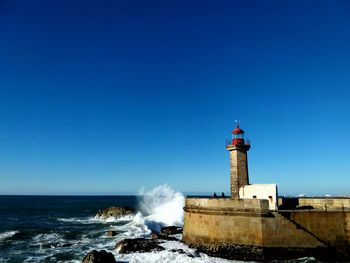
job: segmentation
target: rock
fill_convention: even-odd
[[[188,252],[188,253],[186,252],[182,249],[172,249],[168,251],[170,252],[182,254],[186,254],[189,257],[193,258],[196,257],[200,257],[200,255],[198,251],[196,250],[193,252]]]
[[[117,235],[117,232],[113,230],[108,230],[106,234],[107,236],[112,237]]]
[[[152,233],[151,239],[155,240],[160,239],[162,240],[177,241],[180,239],[178,238],[170,235],[181,234],[182,232],[182,228],[180,227],[173,226],[169,226],[167,227],[162,227],[159,233],[155,232]]]
[[[152,233],[151,238],[151,239],[155,240],[159,239],[163,240],[176,241],[180,240],[178,238],[166,235],[159,233]]]
[[[167,226],[169,227],[162,227],[160,233],[160,234],[168,236],[171,235],[178,234],[182,234],[183,230],[183,228],[181,227],[171,226]]]
[[[154,239],[158,239],[158,233],[154,232],[151,234],[151,239],[156,240]]]
[[[132,214],[135,212],[133,209],[126,207],[118,207],[114,206],[112,207],[106,208],[98,211],[95,217],[101,219],[105,219],[111,217],[119,217],[127,215]]]
[[[91,251],[83,258],[82,263],[115,263],[116,261],[113,254],[104,250],[98,251],[94,250],[92,251]]]
[[[144,252],[161,251],[166,249],[159,245],[158,246],[158,241],[153,239],[137,238],[133,239],[125,239],[121,241],[116,244],[116,249],[119,253],[126,254],[136,252]]]

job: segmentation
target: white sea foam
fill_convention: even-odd
[[[60,245],[65,243],[65,241],[62,236],[56,233],[52,233],[44,234],[42,233],[37,235],[32,238],[32,244],[35,245],[39,246],[39,251],[43,251],[49,248],[53,249],[54,248],[59,247]]]
[[[133,214],[129,214],[131,215],[127,215],[119,217],[109,217],[107,218],[95,216],[95,217],[80,218],[76,217],[68,218],[58,218],[57,221],[65,222],[69,223],[80,224],[90,224],[103,223],[107,223],[126,222],[133,220],[133,219],[135,215]]]
[[[114,217],[112,216],[106,218],[103,216],[96,216],[90,219],[91,222],[96,222],[96,221],[104,223],[117,222],[127,221],[131,221],[134,218],[135,214],[129,214],[127,215]]]
[[[100,221],[98,220],[93,217],[85,218],[80,218],[74,217],[72,218],[58,218],[57,221],[66,222],[81,224],[92,224],[97,223]]]
[[[172,189],[167,185],[161,185],[147,192],[146,193],[143,189],[140,193],[141,197],[139,206],[141,211],[144,216],[143,223],[147,225],[151,230],[155,231],[159,231],[162,226],[168,226],[172,225],[177,226],[183,226],[183,218],[184,214],[183,209],[185,199],[182,193],[179,192]]]
[[[0,241],[4,240],[8,238],[12,237],[17,233],[19,232],[17,231],[5,231],[7,232],[0,233]]]
[[[172,252],[168,250],[163,250],[165,251],[146,253],[120,254],[113,252],[115,256],[117,262],[140,263],[152,263],[157,262],[168,263],[172,262],[179,263],[224,263],[241,262],[239,261],[229,260],[207,256],[206,254],[201,254],[197,257],[190,257],[185,254],[176,252]]]
[[[39,234],[33,237],[33,241],[39,242],[43,242],[56,241],[61,239],[61,236],[59,234],[55,233],[50,233],[46,234],[40,233],[42,234]]]
[[[109,217],[101,221],[104,221],[108,223],[113,222],[121,222],[125,221],[125,222],[133,220],[135,216],[135,214],[131,214],[127,215],[118,217]]]

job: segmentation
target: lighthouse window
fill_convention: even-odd
[[[252,197],[255,199],[258,197],[255,195]]]

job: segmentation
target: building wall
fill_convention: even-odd
[[[268,202],[264,200],[251,199],[249,200],[224,198],[186,198],[183,239],[186,243],[198,245],[214,245],[217,243],[229,243],[251,245],[262,246],[261,216],[268,213]]]
[[[325,210],[323,211],[330,210],[346,210],[350,209],[350,198],[342,197],[344,198],[319,198],[293,197],[292,198],[288,197],[281,197],[279,198],[278,199],[278,205],[281,206],[281,209],[294,209],[302,207],[309,207],[310,209]]]
[[[323,210],[330,209],[335,209],[350,208],[350,198],[298,198],[299,204],[299,206],[311,206],[317,209],[325,209]]]
[[[350,237],[350,211],[329,212],[323,211],[301,211],[293,213],[289,218],[283,215],[279,212],[274,212],[268,211],[268,203],[266,200],[250,199],[237,199],[187,198],[186,200],[183,242],[194,245],[212,245],[226,243],[230,244],[262,247],[271,248],[314,248],[323,247],[330,245],[342,251],[349,251]]]
[[[187,243],[197,245],[213,245],[221,243],[227,243],[262,246],[262,235],[260,219],[259,217],[249,217],[246,215],[235,215],[213,214],[185,212],[185,223],[183,235],[183,240]]]
[[[348,250],[350,253],[350,211],[312,211],[300,211],[292,213],[291,219],[305,228],[319,238],[328,244],[335,247],[340,250],[344,251]]]
[[[244,199],[219,198],[218,198],[186,198],[185,203],[185,208],[190,209],[199,209],[202,211],[214,211],[218,213],[225,211],[260,211],[258,212],[264,211],[268,211],[268,204],[267,200],[251,199],[244,200]]]
[[[269,201],[269,209],[272,210],[277,210],[278,206],[277,202],[278,200],[277,184],[253,184],[251,185],[246,185],[241,187],[239,191],[239,197],[245,199],[250,199],[254,198],[259,199],[264,199]]]
[[[273,217],[269,218],[262,218],[262,231],[263,247],[276,247],[299,248],[313,248],[325,246],[321,242],[311,235],[299,228],[289,220],[277,212],[272,212]]]
[[[276,212],[272,213],[268,211],[268,203],[266,200],[250,199],[240,199],[236,200],[222,199],[186,199],[183,239],[186,243],[198,245],[203,244],[228,243],[243,245],[249,245],[269,247],[289,247],[312,248],[324,245],[306,232],[297,228],[297,226]],[[227,206],[230,204],[237,204],[237,206]]]

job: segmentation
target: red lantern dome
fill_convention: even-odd
[[[244,131],[241,129],[240,128],[238,124],[237,127],[231,132],[234,134],[244,134]]]
[[[251,148],[250,147],[250,143],[249,139],[244,138],[244,134],[245,134],[244,130],[240,128],[240,126],[239,121],[236,121],[235,126],[235,127],[232,132],[232,139],[226,141],[226,145],[227,147],[238,146],[240,147],[243,146],[247,149]]]
[[[239,127],[239,123],[240,122],[236,121],[236,127],[232,132],[232,145],[236,145],[234,146],[240,145],[244,145],[244,131]]]

